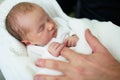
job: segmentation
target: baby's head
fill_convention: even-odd
[[[47,44],[53,37],[56,37],[57,33],[57,28],[55,23],[43,9],[39,6],[33,3],[25,2],[21,2],[14,6],[8,14],[6,18],[6,28],[10,34],[20,41],[24,42],[27,46],[28,42],[30,44],[34,44],[43,46]]]

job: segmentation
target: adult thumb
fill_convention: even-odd
[[[92,49],[93,53],[99,53],[104,51],[105,49],[105,48],[95,36],[93,36],[89,29],[86,29],[85,33],[85,37],[89,45]]]

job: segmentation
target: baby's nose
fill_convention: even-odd
[[[48,30],[50,31],[54,29],[54,25],[52,24],[50,24]]]

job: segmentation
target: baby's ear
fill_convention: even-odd
[[[30,45],[32,43],[27,40],[22,40],[21,42],[26,45]]]

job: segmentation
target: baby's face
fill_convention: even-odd
[[[36,9],[31,12],[26,13],[28,14],[20,15],[18,18],[19,24],[24,27],[25,30],[26,28],[27,32],[25,37],[27,37],[27,39],[31,44],[35,44],[43,46],[47,44],[52,38],[56,37],[57,33],[57,28],[55,22],[50,18],[46,12],[39,7],[36,8]]]

